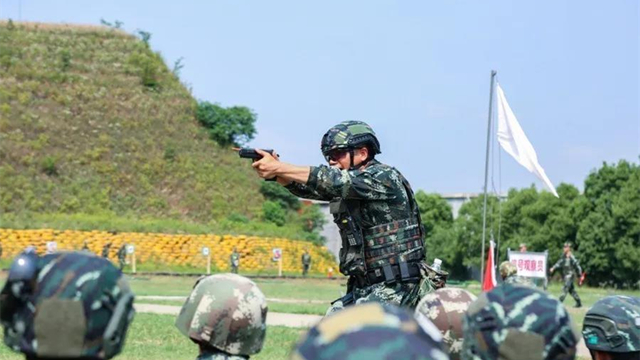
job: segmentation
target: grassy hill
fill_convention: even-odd
[[[239,159],[231,150],[218,147],[200,126],[195,117],[196,102],[189,92],[167,68],[159,54],[155,53],[141,40],[129,34],[105,27],[0,22],[0,213],[5,219],[16,214],[87,214],[98,217],[171,219],[199,223],[225,219],[232,213],[255,217],[264,201],[259,192],[259,181],[246,160]]]

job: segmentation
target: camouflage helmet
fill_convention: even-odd
[[[596,350],[606,352],[624,353],[631,352],[640,352],[640,298],[627,296],[618,295],[605,297],[594,304],[585,316],[582,334],[584,338],[586,346],[591,350]]]
[[[29,358],[61,358],[110,359],[119,353],[124,345],[127,329],[134,315],[133,302],[134,296],[121,272],[107,260],[84,252],[60,252],[39,257],[33,252],[25,252],[17,257],[11,267],[8,279],[0,294],[0,320],[4,329],[4,341],[11,349],[24,353]]]
[[[209,346],[233,355],[249,356],[258,353],[262,348],[266,332],[266,326],[267,306],[265,297],[255,283],[245,277],[234,274],[219,274],[201,278],[196,284],[177,317],[175,325],[181,333],[199,344]]]
[[[447,287],[428,294],[420,300],[416,308],[416,314],[421,314],[428,318],[441,332],[445,346],[449,353],[451,359],[460,359],[460,353],[462,349],[462,341],[464,336],[462,330],[462,321],[464,314],[471,303],[476,300],[476,296],[464,289]]]
[[[297,360],[344,359],[357,360],[399,359],[444,360],[449,359],[442,343],[442,336],[438,330],[430,321],[420,314],[414,318],[409,311],[388,304],[372,303],[367,303],[361,305],[353,306],[327,316],[304,336],[291,354],[290,359]]]
[[[500,264],[499,268],[499,272],[502,279],[503,280],[504,280],[511,276],[517,275],[517,267],[512,263],[508,261],[505,261]]]
[[[464,337],[462,358],[468,360],[488,360],[492,359],[511,360],[571,360],[575,358],[579,334],[566,310],[559,301],[546,293],[529,287],[506,284],[495,288],[491,291],[481,294],[469,308],[463,322]]]
[[[350,120],[342,122],[329,129],[324,135],[321,142],[321,151],[326,157],[331,151],[339,149],[352,149],[364,146],[368,144],[371,148],[373,155],[381,153],[380,149],[380,145],[375,133],[369,125],[361,121]]]

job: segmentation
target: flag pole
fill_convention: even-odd
[[[489,160],[490,147],[491,131],[492,110],[493,98],[493,93],[494,87],[495,77],[497,73],[495,70],[491,70],[490,91],[489,108],[488,115],[487,138],[485,167],[484,188],[483,218],[482,240],[481,263],[481,284],[485,283],[484,282],[484,265],[486,229],[486,221],[487,199],[487,188],[488,180]]]

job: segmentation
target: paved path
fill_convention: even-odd
[[[323,316],[314,315],[294,314],[271,312],[269,312],[267,318],[267,326],[282,326],[298,328],[309,328],[318,323]],[[177,316],[181,308],[180,306],[149,304],[145,304],[135,303],[134,306],[137,312],[144,313],[151,313]]]
[[[314,315],[296,314],[269,312],[267,318],[267,326],[281,326],[299,328],[310,328],[322,319],[322,316]],[[178,306],[136,303],[134,305],[137,312],[144,313],[151,313],[177,316],[181,307]],[[186,297],[172,296],[138,296],[137,300],[147,299],[150,300],[184,300]],[[578,356],[590,359],[590,354],[584,343],[583,339],[581,339],[578,348]]]
[[[314,300],[290,299],[273,298],[267,298],[268,302],[282,303],[297,304],[324,304],[328,306],[329,302],[330,301]],[[136,296],[137,301],[147,300],[162,301],[185,301],[187,297],[183,296]]]

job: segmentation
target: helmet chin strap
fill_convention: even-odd
[[[360,163],[357,167],[354,164],[354,149],[352,148],[349,149],[350,159],[350,166],[349,170],[357,170],[361,167],[364,166],[372,159],[371,156],[367,156],[367,158]]]

